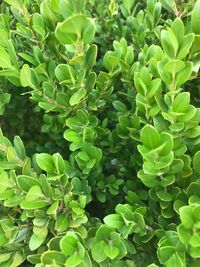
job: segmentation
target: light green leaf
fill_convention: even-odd
[[[65,236],[61,239],[60,243],[60,247],[62,252],[69,256],[70,256],[71,254],[72,256],[75,251],[77,247],[78,241],[78,239],[72,236]]]
[[[46,213],[49,215],[56,214],[57,208],[58,210],[59,202],[60,201],[56,201],[48,208]]]
[[[193,213],[192,207],[190,206],[183,206],[185,207],[181,207],[179,211],[181,221],[183,225],[186,229],[192,229],[194,224]]]
[[[185,62],[185,67],[177,73],[176,78],[176,83],[177,85],[181,85],[185,83],[187,81],[188,81],[192,73],[192,71],[193,63],[191,62]]]
[[[160,0],[160,1],[164,8],[173,13],[174,13],[174,12],[176,5],[174,0]]]
[[[194,170],[196,174],[200,174],[200,151],[199,151],[194,155],[193,164]]]
[[[23,261],[24,263],[25,257],[23,256],[18,252],[17,252],[13,255],[12,259],[12,263],[9,267],[23,266],[22,265]]]
[[[20,205],[20,206],[22,209],[33,210],[42,208],[46,206],[46,202],[43,200],[36,200],[29,202],[31,201],[23,200]]]
[[[106,255],[103,248],[104,248],[104,247],[106,243],[104,241],[100,241],[96,243],[92,246],[91,251],[91,252],[93,259],[97,262],[101,262],[105,260],[107,256]]]
[[[24,191],[28,192],[31,188],[33,186],[38,185],[39,187],[39,183],[38,180],[37,180],[34,178],[30,176],[24,175],[19,175],[18,177],[17,175],[17,180],[18,184]]]
[[[131,0],[123,0],[123,4],[126,9],[127,9],[128,13],[130,13],[131,9],[134,4],[135,1]]]
[[[9,54],[3,49],[5,48],[0,47],[0,67],[3,68],[13,68]]]
[[[123,218],[122,219],[121,215],[117,214],[112,214],[108,215],[103,219],[105,224],[106,224],[111,227],[119,229],[125,224]]]
[[[2,172],[0,175],[0,193],[4,192],[7,188],[12,188],[13,184],[10,179],[7,173],[8,172]]]
[[[191,33],[192,34],[189,34],[183,37],[183,39],[179,47],[178,53],[177,56],[178,59],[182,59],[186,57],[189,53],[191,47],[195,39],[195,35]]]
[[[173,32],[169,29],[168,31],[164,30],[161,33],[161,42],[164,49],[166,53],[170,58],[174,58],[176,55],[178,48],[178,43],[176,37]]]
[[[200,26],[199,28],[200,24],[200,0],[197,0],[193,8],[191,16],[191,21],[192,29],[195,34],[200,34]]]
[[[183,22],[180,17],[177,17],[172,24],[171,28],[173,32],[177,38],[177,39],[179,43],[179,45],[180,45],[183,39],[185,32],[185,30]]]
[[[184,62],[180,60],[170,60],[165,66],[165,70],[172,74],[173,75],[174,75],[183,69],[185,66]]]
[[[188,92],[185,92],[178,94],[175,99],[172,106],[174,112],[181,113],[185,113],[187,110],[189,106],[190,102],[190,94]]]
[[[33,251],[40,247],[42,245],[46,238],[48,231],[47,231],[45,235],[40,235],[40,236],[33,234],[30,239],[29,243],[29,247],[31,251]]]
[[[58,251],[53,251],[53,250],[51,251],[47,251],[42,254],[41,259],[42,263],[46,266],[48,265],[55,266],[59,265],[63,266],[66,260],[66,258],[64,254]]]
[[[31,187],[26,197],[26,200],[29,202],[37,200],[44,197],[44,195],[42,193],[41,188],[37,185],[35,185]]]
[[[68,214],[61,213],[63,214],[58,215],[57,220],[56,218],[56,222],[55,229],[60,232],[63,232],[67,230],[69,226],[69,219],[67,215]]]
[[[1,253],[0,262],[1,263],[5,262],[10,259],[11,255],[11,253]]]
[[[95,33],[95,24],[93,20],[89,18],[88,18],[81,14],[77,14],[72,16],[68,18],[63,22],[58,24],[58,25],[55,32],[57,40],[60,42],[64,44],[75,44],[75,43],[83,41],[85,43],[91,43],[94,37]]]
[[[141,141],[147,148],[152,149],[153,149],[159,146],[160,142],[160,136],[158,132],[154,127],[150,125],[145,125],[147,126],[144,126],[141,132]]]
[[[35,87],[34,83],[32,79],[32,75],[30,66],[28,64],[24,64],[20,72],[20,81],[22,86],[24,87],[28,87],[28,86],[34,89]]]
[[[46,153],[41,153],[36,155],[36,159],[37,163],[40,168],[48,173],[54,173],[55,171],[55,167],[54,162],[52,156]]]
[[[87,51],[85,56],[84,63],[85,71],[87,72],[92,69],[96,62],[97,52],[97,46],[94,44],[92,44]]]
[[[69,101],[70,106],[73,106],[78,104],[85,96],[87,92],[85,89],[80,89],[72,95]]]
[[[148,98],[150,98],[156,95],[156,94],[160,88],[161,86],[161,79],[158,78],[151,81],[151,83],[150,90],[148,94]]]
[[[112,244],[112,241],[110,241],[110,244],[106,244],[103,246],[103,250],[107,257],[110,257],[108,258],[113,259],[117,257],[119,253],[119,249]]]

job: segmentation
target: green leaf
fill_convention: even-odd
[[[4,0],[4,1],[15,8],[19,10],[21,10],[21,6],[19,1],[17,0]]]
[[[200,246],[198,247],[191,247],[189,251],[189,254],[194,258],[200,258]]]
[[[141,132],[141,141],[147,148],[152,149],[153,149],[159,146],[160,142],[160,136],[158,132],[154,127],[150,125],[145,125],[147,126],[144,126]]]
[[[192,207],[190,206],[183,206],[185,207],[181,207],[179,211],[181,221],[183,225],[186,229],[192,229],[194,224],[193,213]]]
[[[28,255],[27,259],[30,263],[34,264],[37,264],[41,262],[40,257],[41,259],[41,254],[30,254],[32,255]]]
[[[55,74],[57,78],[60,82],[65,82],[63,83],[71,82],[73,85],[75,82],[75,72],[73,68],[66,64],[60,64],[56,67],[55,72]]]
[[[199,196],[200,194],[200,187],[198,183],[197,182],[193,182],[188,186],[187,191],[187,196],[189,197],[196,196],[194,195]],[[194,166],[194,163],[193,164]]]
[[[13,195],[15,196],[11,197],[4,201],[4,206],[9,207],[15,207],[21,204],[21,203],[25,198],[25,196],[21,195]]]
[[[105,55],[103,59],[103,64],[107,70],[111,71],[115,71],[113,70],[116,69],[119,65],[120,60],[120,56],[116,53],[118,52],[114,52],[108,51]]]
[[[56,220],[55,229],[59,232],[63,232],[67,230],[69,226],[69,219],[67,215],[68,214],[66,214],[62,213],[64,214],[59,214]]]
[[[165,66],[165,70],[174,75],[183,69],[185,66],[184,62],[180,60],[170,60]]]
[[[200,34],[200,27],[199,29],[200,21],[200,0],[197,0],[193,8],[191,16],[191,23],[192,29],[195,34]]]
[[[160,1],[164,8],[173,13],[174,13],[175,8],[176,6],[175,1],[169,0],[160,0]]]
[[[195,39],[195,35],[191,33],[192,34],[189,34],[183,37],[183,39],[179,47],[178,53],[177,56],[178,59],[182,59],[186,57],[189,53],[190,49],[191,48],[193,43]]]
[[[181,113],[185,113],[188,108],[188,107],[190,103],[190,94],[188,92],[185,92],[178,94],[175,99],[172,106],[174,112]]]
[[[29,241],[29,247],[31,251],[33,251],[40,247],[43,243],[45,240],[48,233],[48,231],[46,231],[46,233],[42,235],[39,236],[35,234],[32,235]]]
[[[106,255],[104,251],[105,242],[104,241],[100,241],[96,243],[92,246],[91,251],[91,252],[93,259],[97,262],[101,262],[105,260],[107,256]]]
[[[123,0],[123,4],[126,9],[127,9],[128,13],[130,13],[131,9],[134,4],[135,1],[131,0]]]
[[[194,37],[194,41],[190,50],[190,54],[193,55],[200,52],[200,35],[195,35]],[[199,62],[198,55],[197,57],[197,62]]]
[[[81,14],[77,14],[72,16],[68,18],[63,22],[58,24],[58,25],[55,32],[57,40],[60,42],[64,44],[74,44],[78,42],[82,41],[87,44],[87,43],[91,43],[94,37],[95,33],[95,24],[93,20],[89,18],[88,18]]]
[[[156,94],[160,88],[161,86],[161,79],[158,78],[151,81],[151,88],[148,94],[148,98],[150,98],[156,95]]]
[[[6,105],[10,102],[11,96],[10,94],[6,93],[0,92],[0,115],[4,115],[3,114],[5,110]]]
[[[23,256],[18,252],[17,252],[13,255],[12,260],[12,264],[8,267],[12,267],[21,266],[25,259],[24,256]]]
[[[42,208],[46,206],[46,202],[43,200],[36,200],[29,202],[31,201],[23,200],[20,205],[20,206],[22,209],[33,210]]]
[[[1,58],[0,63],[0,67],[3,68],[13,68],[11,61],[10,56],[1,46],[0,48],[0,60]]]
[[[17,180],[18,184],[24,191],[28,192],[31,188],[32,187],[36,185],[40,186],[39,185],[38,179],[37,181],[35,178],[34,178],[30,176],[24,175],[19,175],[18,177],[17,175]]]
[[[90,92],[94,89],[97,77],[96,73],[94,72],[90,72],[87,76],[85,84],[85,89],[86,87],[87,92]]]
[[[46,34],[45,27],[42,16],[38,13],[34,13],[32,17],[32,24],[33,24],[32,26],[33,30],[37,33],[43,38],[44,38]]]
[[[171,246],[165,246],[160,248],[159,247],[158,253],[158,257],[161,262],[161,263],[165,263],[173,254],[175,251],[175,247]]]
[[[82,259],[81,263],[76,267],[92,267],[92,263],[89,255],[86,251],[84,259]]]
[[[106,244],[103,246],[103,250],[107,257],[108,257],[112,260],[118,256],[119,254],[119,249],[112,244],[112,241],[110,241],[110,244]]]
[[[55,266],[59,265],[63,266],[66,260],[66,258],[64,254],[58,251],[53,251],[53,250],[51,251],[47,251],[42,254],[41,259],[42,263],[46,266],[48,265]]]
[[[97,46],[93,44],[92,44],[87,51],[85,57],[84,62],[84,66],[86,73],[90,70],[92,69],[96,62],[97,52]]]
[[[26,153],[25,148],[21,139],[19,136],[15,136],[14,139],[14,147],[20,159],[25,160],[26,158]]]
[[[180,239],[183,244],[188,244],[189,241],[192,235],[192,230],[189,230],[185,228],[181,223],[177,228],[177,232]]]
[[[0,175],[0,193],[4,192],[7,188],[12,188],[13,184],[9,178],[8,174],[6,172],[2,172]]]
[[[4,76],[12,83],[18,87],[21,86],[20,80],[19,77],[19,71],[17,69],[11,68],[13,69],[8,69],[0,70],[0,77],[3,76]]]
[[[177,38],[177,39],[179,43],[179,45],[180,45],[183,39],[185,32],[185,30],[183,22],[180,17],[177,17],[172,24],[171,28],[173,32]]]
[[[185,62],[185,67],[177,73],[176,78],[176,83],[177,85],[181,85],[185,83],[187,81],[188,81],[192,73],[193,63],[191,62]]]
[[[118,112],[122,112],[125,113],[127,110],[127,108],[125,104],[120,101],[116,100],[113,102],[114,109],[115,108]]]
[[[77,155],[81,160],[86,162],[90,160],[90,159],[86,152],[82,151],[80,151]]]
[[[184,254],[182,255],[178,254],[180,253],[175,252],[170,258],[166,264],[170,267],[171,265],[171,267],[176,266],[181,266],[185,267],[185,263]]]
[[[99,241],[104,240],[106,242],[109,240],[111,232],[113,231],[111,228],[103,224],[104,225],[101,225],[98,229],[96,233],[96,240]]]
[[[193,164],[194,170],[196,174],[200,174],[200,151],[199,151],[194,155]]]
[[[35,67],[37,65],[37,61],[33,58],[35,57],[33,57],[28,54],[19,52],[18,55],[26,61],[34,65]]]
[[[121,215],[117,214],[111,214],[109,215],[108,215],[103,219],[105,224],[106,224],[111,227],[118,229],[121,229],[119,228],[123,227],[124,223],[123,218],[122,219]]]
[[[6,29],[1,28],[0,31],[0,45],[3,47],[7,47],[8,38],[9,38],[8,30]]]
[[[56,18],[54,13],[51,9],[48,2],[47,1],[43,1],[40,5],[40,14],[41,14],[45,24],[48,25],[49,28],[53,29],[55,28],[55,24]]]
[[[56,214],[57,208],[58,210],[59,202],[60,201],[56,201],[48,208],[46,213],[49,215]]]
[[[64,136],[65,139],[71,142],[78,143],[80,143],[82,139],[80,135],[74,131],[70,130],[66,130],[68,131],[65,131]]]
[[[194,233],[189,242],[189,244],[193,247],[200,247],[200,237],[199,233],[195,233],[195,235]]]
[[[69,101],[70,106],[73,106],[78,104],[85,96],[87,92],[85,89],[80,89],[72,95]]]
[[[6,261],[10,259],[11,255],[11,253],[1,253],[0,263],[6,262]]]
[[[80,264],[82,262],[84,255],[80,255],[79,252],[76,252],[74,253],[70,256],[68,257],[66,261],[66,265],[70,267],[76,266]],[[79,242],[78,246],[82,247],[82,246]],[[84,250],[83,247],[82,249]]]
[[[194,106],[190,105],[189,106],[187,112],[184,114],[180,114],[179,119],[179,121],[186,122],[190,120],[194,117],[196,112],[196,108]]]
[[[40,186],[44,195],[50,198],[52,198],[52,188],[50,184],[49,180],[55,180],[58,178],[55,176],[51,177],[53,176],[47,178],[44,174],[42,174],[39,176],[39,180]],[[58,177],[60,178],[59,175]]]
[[[170,58],[174,58],[176,55],[178,48],[178,42],[176,38],[176,37],[173,32],[168,29],[168,31],[164,30],[162,30],[161,35],[161,42],[164,49],[166,53]]]
[[[55,167],[54,162],[52,156],[46,153],[41,153],[36,155],[36,159],[37,163],[40,168],[48,173],[54,173],[55,171]]]
[[[25,87],[30,87],[34,89],[35,87],[34,81],[32,77],[32,72],[30,66],[28,64],[24,64],[20,72],[20,81],[22,86]]]
[[[15,49],[13,40],[9,39],[7,45],[7,50],[11,60],[11,62],[16,69],[18,70],[19,68],[19,63],[17,58],[16,51]]]
[[[37,200],[44,197],[44,195],[42,193],[40,186],[36,185],[35,185],[33,186],[32,186],[28,192],[27,197],[26,195],[26,200],[29,202]]]
[[[170,73],[166,72],[164,68],[163,61],[162,63],[161,61],[157,63],[157,67],[159,74],[161,78],[165,83],[166,84],[168,85],[171,84],[171,77]]]
[[[56,154],[53,154],[54,163],[57,171],[59,173],[61,173],[65,171],[65,163],[62,157],[59,153],[54,153]]]
[[[69,256],[70,256],[71,254],[72,256],[75,251],[77,247],[78,241],[78,239],[73,236],[65,236],[61,239],[60,243],[60,247],[62,252]]]

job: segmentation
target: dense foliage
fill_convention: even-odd
[[[200,0],[183,1],[179,0],[148,0],[144,1],[126,0],[3,0],[0,5],[0,120],[2,131],[0,131],[0,266],[7,267],[25,266],[80,267],[153,267],[159,266],[174,267],[200,267],[200,87],[199,78],[200,56]]]

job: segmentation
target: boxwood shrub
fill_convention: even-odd
[[[30,266],[73,267],[200,267],[200,87],[199,78],[200,56],[200,0],[148,0],[144,1],[126,0],[3,0],[0,5],[0,119],[1,126],[0,137],[0,267]]]

